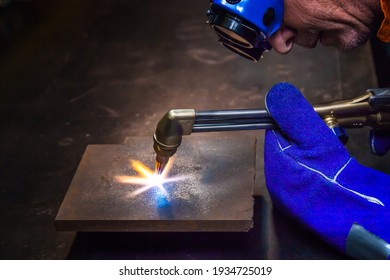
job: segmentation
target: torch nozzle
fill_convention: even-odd
[[[169,160],[169,157],[166,157],[158,155],[156,157],[155,174],[161,175],[166,167]]]

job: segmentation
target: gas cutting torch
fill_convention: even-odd
[[[154,143],[154,149],[156,153],[156,173],[161,174],[169,160],[176,152],[181,143],[183,135],[188,135],[199,132],[237,131],[244,130],[272,129],[277,127],[266,109],[245,109],[223,110],[206,110],[182,109],[172,109],[163,116],[158,123],[153,137]],[[368,89],[365,94],[357,98],[315,105],[314,109],[338,138],[345,144],[349,138],[346,129],[353,128],[360,128],[369,126],[376,130],[390,130],[390,88],[383,88],[379,89]]]

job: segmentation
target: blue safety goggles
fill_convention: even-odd
[[[212,0],[210,8],[207,13],[211,27],[215,30],[219,37],[219,42],[224,46],[236,53],[244,57],[253,61],[257,61],[261,58],[263,53],[269,51],[271,47],[267,40],[272,34],[280,28],[283,18],[283,0]]]

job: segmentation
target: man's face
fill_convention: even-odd
[[[284,22],[282,26],[269,40],[274,49],[280,53],[288,53],[295,44],[309,48],[313,48],[317,45],[318,41],[327,46],[333,46],[341,50],[351,50],[365,43],[369,38],[375,27],[377,22],[383,17],[380,6],[379,0],[362,0],[358,1],[346,0],[285,0]]]

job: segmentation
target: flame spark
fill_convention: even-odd
[[[132,166],[135,171],[137,171],[140,176],[116,176],[116,180],[121,183],[131,184],[136,185],[143,186],[129,194],[130,197],[134,197],[140,194],[145,192],[154,187],[158,188],[167,198],[168,194],[164,186],[164,184],[184,179],[186,177],[177,177],[167,178],[168,173],[172,166],[172,160],[169,161],[167,165],[162,174],[159,175],[155,173],[141,162],[135,160],[131,160]]]

